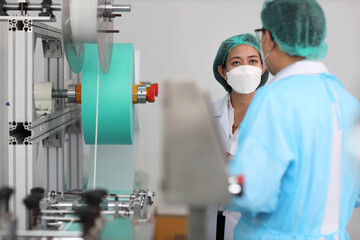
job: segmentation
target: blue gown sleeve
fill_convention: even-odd
[[[355,208],[360,207],[360,190],[359,192],[355,206]]]
[[[291,110],[286,109],[284,102],[279,102],[278,96],[272,98],[270,92],[263,92],[261,88],[256,94],[251,103],[244,119],[241,125],[237,152],[229,165],[229,171],[232,176],[239,175],[243,175],[245,179],[243,196],[234,198],[228,209],[234,211],[238,211],[253,216],[259,213],[270,213],[276,208],[280,192],[280,186],[284,175],[290,163],[294,157],[294,143],[292,117]]]

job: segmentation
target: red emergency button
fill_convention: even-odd
[[[158,83],[154,83],[153,85],[155,88],[155,95],[157,98],[158,94]]]
[[[148,102],[155,102],[155,87],[151,86],[147,88],[147,91],[146,98]]]

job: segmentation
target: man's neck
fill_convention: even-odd
[[[306,59],[303,57],[293,56],[289,56],[289,55],[281,51],[278,51],[276,55],[273,56],[273,61],[274,63],[272,69],[273,70],[273,74],[275,75],[283,69],[290,65],[294,63]]]

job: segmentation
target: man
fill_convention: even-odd
[[[327,46],[324,40],[326,36],[326,23],[324,14],[318,3],[314,0],[267,0],[264,4],[261,16],[263,28],[255,31],[261,34],[261,46],[265,61],[270,72],[275,76],[271,83],[258,90],[240,127],[241,131],[238,150],[230,165],[230,175],[245,175],[244,195],[233,200],[230,210],[240,211],[242,216],[234,231],[235,239],[348,239],[346,227],[354,207],[359,205],[360,180],[355,161],[350,156],[348,151],[350,143],[349,139],[353,126],[359,118],[360,106],[358,101],[345,91],[341,82],[329,73],[324,64],[318,61],[326,56]]]

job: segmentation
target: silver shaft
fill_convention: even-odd
[[[66,89],[53,89],[52,93],[52,97],[55,98],[68,98],[69,94],[68,95],[68,90]]]
[[[75,212],[72,210],[41,210],[41,213],[44,214],[71,214]]]
[[[130,12],[131,10],[131,5],[119,4],[115,4],[113,5],[109,5],[101,6],[106,9],[107,12],[115,13],[120,12]],[[4,4],[4,10],[7,11],[19,11],[21,10],[19,4],[20,3],[8,3]],[[26,11],[42,11],[42,5],[38,3],[30,3],[23,9]],[[51,11],[61,11],[62,7],[61,4],[57,3],[53,3],[50,8]]]
[[[66,217],[50,216],[41,216],[42,221],[43,220],[47,220],[62,221],[79,221],[79,218],[77,217]]]
[[[107,6],[106,7],[107,10],[111,10],[113,13],[118,12],[131,12],[131,5],[113,4],[115,5]]]
[[[108,205],[109,208],[115,208],[116,205],[121,208],[127,208],[129,207],[129,203],[122,202],[118,202],[117,204],[114,202],[109,202]]]
[[[70,217],[52,216],[41,216],[41,219],[44,220],[49,220],[68,221],[77,221],[80,219],[76,217]],[[62,210],[61,210],[42,210],[41,213],[48,214],[71,214],[76,212],[69,210],[66,211]],[[131,215],[135,214],[134,213],[134,211],[120,210],[121,211],[117,211],[118,214],[122,216]],[[115,215],[116,213],[116,211],[114,210],[104,210],[106,211],[101,211],[101,215]]]
[[[19,6],[19,3],[8,3],[4,4],[4,9],[7,11],[17,11],[21,10]],[[35,4],[28,4],[26,8],[24,8],[24,10],[31,11],[42,11],[42,5],[37,3],[33,3]],[[53,3],[50,8],[51,11],[61,11],[61,4],[55,3]]]
[[[50,238],[54,237],[69,238],[75,238],[82,237],[83,233],[80,231],[56,231],[36,230],[30,230],[32,231],[26,230],[19,230],[16,232],[16,236],[19,237],[43,237]]]
[[[123,216],[130,215],[128,216],[134,215],[134,211],[129,211],[121,210],[117,212],[117,213],[122,216]],[[115,215],[116,213],[116,211],[112,210],[107,210],[109,211],[101,211],[101,214],[104,215]]]
[[[73,207],[73,203],[71,202],[58,202],[60,203],[51,204],[51,207],[56,208],[71,208]],[[125,207],[129,207],[129,203],[127,202],[119,202],[117,203],[118,207],[122,208]],[[115,202],[109,202],[108,205],[109,208],[114,208],[115,206]],[[49,210],[44,210],[47,211]],[[55,211],[57,211],[56,209]]]
[[[127,195],[117,194],[111,194],[109,195],[108,196],[108,197],[112,197],[125,198],[130,198],[131,195]]]
[[[70,208],[74,205],[73,204],[72,202],[58,202],[60,203],[52,204],[51,207],[60,208]]]

